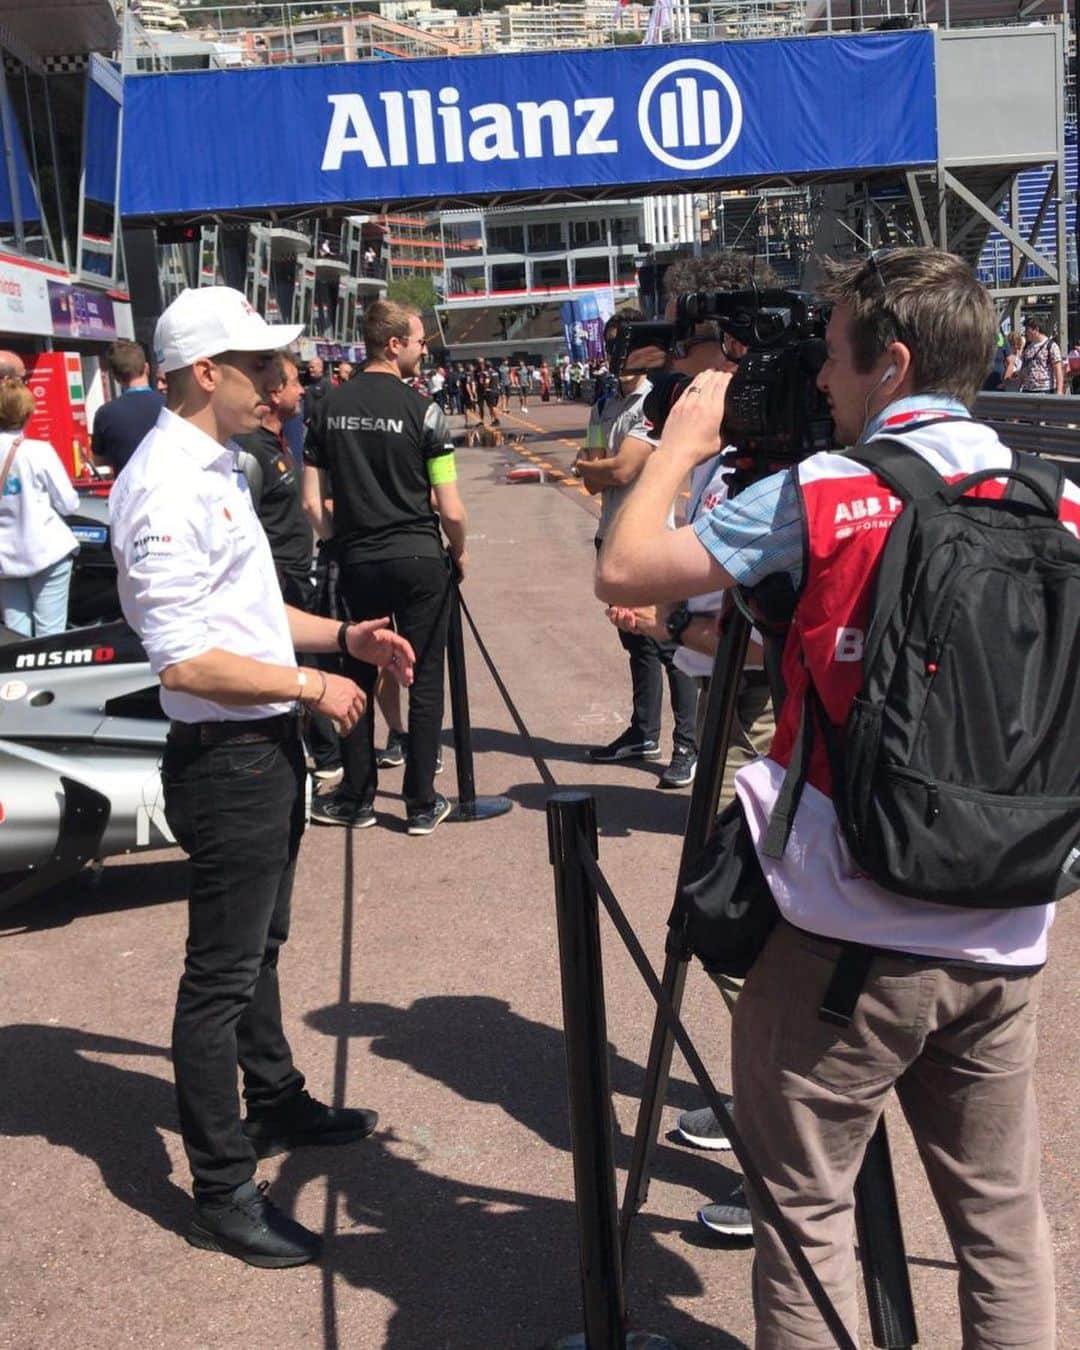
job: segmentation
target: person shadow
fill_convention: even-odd
[[[141,861],[105,866],[98,871],[87,869],[14,905],[5,906],[0,893],[0,938],[67,926],[78,918],[166,904],[188,897],[190,881],[189,862],[174,850],[168,850]]]
[[[326,1185],[323,1309],[323,1350],[340,1350],[339,1280],[354,1288],[372,1291],[393,1305],[382,1350],[416,1350],[420,1345],[465,1350],[481,1347],[539,1347],[582,1328],[581,1297],[575,1205],[570,1201],[513,1189],[444,1177],[429,1169],[424,1151],[386,1131],[351,1149],[300,1150],[286,1157],[271,1191],[275,1202],[291,1211],[301,1190],[312,1183]],[[631,1307],[631,1317],[647,1330],[670,1337],[684,1350],[746,1350],[746,1342],[697,1320],[684,1303],[704,1290],[691,1264],[658,1240],[681,1225],[649,1215],[636,1226],[631,1261],[643,1287],[640,1310]]]
[[[0,1028],[0,1136],[42,1137],[53,1145],[83,1155],[98,1168],[105,1186],[116,1198],[170,1232],[182,1232],[190,1216],[191,1196],[170,1180],[172,1165],[160,1131],[178,1132],[177,1106],[171,1080],[112,1064],[96,1056],[140,1056],[167,1061],[171,1057],[165,1048],[118,1037],[65,1027],[23,1023]]]
[[[336,1038],[369,1037],[372,1055],[400,1063],[425,1077],[443,1084],[463,1100],[496,1105],[551,1148],[564,1152],[571,1151],[563,1031],[517,1014],[506,1001],[486,996],[446,995],[418,998],[404,1011],[387,1004],[358,1002],[329,1006],[308,1014],[305,1021],[316,1030]],[[738,1182],[738,1174],[718,1161],[717,1154],[667,1147],[662,1140],[654,1153],[652,1176],[672,1184],[723,1194]],[[609,1042],[608,1051],[612,1095],[628,1098],[635,1110],[644,1090],[644,1071]],[[700,1108],[704,1099],[696,1084],[672,1077],[664,1101],[681,1110]],[[629,1164],[633,1138],[616,1125],[615,1164],[623,1169]]]

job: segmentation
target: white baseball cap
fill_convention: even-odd
[[[229,351],[255,352],[279,350],[297,339],[303,330],[303,325],[271,325],[264,320],[240,291],[224,286],[185,289],[162,313],[156,324],[153,343],[156,365],[165,373],[189,367],[200,358],[216,356]]]

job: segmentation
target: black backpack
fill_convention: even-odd
[[[843,729],[831,724],[812,681],[804,701],[801,726],[762,852],[781,857],[807,771],[815,726],[824,734],[831,764],[835,808],[852,858],[867,875],[888,890],[927,901],[966,907],[1018,907],[1046,903],[1080,886],[1080,543],[1056,518],[1064,480],[1057,465],[1015,452],[1012,468],[978,472],[950,485],[915,451],[895,441],[876,440],[845,455],[872,469],[905,503],[885,542],[874,584],[863,654],[863,684]],[[1003,476],[1012,480],[1003,500],[963,496],[978,482]]]

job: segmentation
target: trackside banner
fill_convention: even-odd
[[[937,141],[933,38],[929,31],[531,54],[133,76],[125,80],[122,210],[129,217],[248,208],[403,199],[814,173],[934,163]]]

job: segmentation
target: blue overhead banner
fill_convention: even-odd
[[[355,202],[360,203],[555,190],[802,175],[934,163],[938,156],[933,35],[926,31],[759,41],[132,76],[125,80],[123,215],[133,217]],[[167,153],[167,143],[189,147],[184,154]]]

